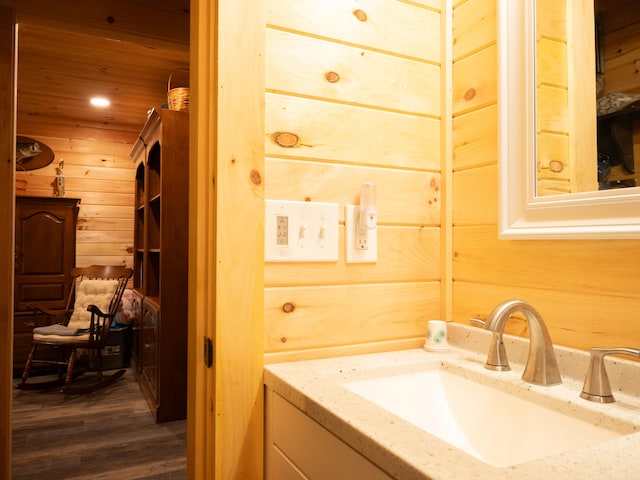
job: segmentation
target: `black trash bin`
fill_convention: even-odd
[[[130,326],[111,326],[107,339],[106,345],[102,348],[103,370],[126,368],[130,367],[131,347],[131,330]],[[95,368],[95,358],[92,352],[90,359],[90,366]]]

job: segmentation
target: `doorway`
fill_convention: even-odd
[[[90,31],[90,22],[77,21],[74,25],[73,10],[78,7],[72,1],[56,5],[52,12],[39,12],[40,19],[28,12],[29,21],[20,25],[18,68],[18,129],[12,136],[23,131],[45,138],[44,143],[55,144],[58,157],[53,163],[40,171],[14,172],[3,180],[10,179],[4,187],[12,206],[14,194],[52,196],[51,170],[64,158],[68,196],[80,191],[87,216],[80,219],[79,234],[78,262],[130,264],[131,253],[126,246],[132,244],[133,216],[127,212],[133,205],[133,163],[129,156],[131,148],[146,119],[147,108],[166,103],[167,78],[172,68],[189,66],[188,41],[188,0],[176,0],[163,3],[158,10],[165,10],[172,4],[187,5],[178,9],[187,19],[183,22],[171,22],[173,33],[182,25],[186,26],[185,44],[174,49],[169,40],[152,39],[141,44],[131,42],[136,35],[121,31],[122,39],[111,40]],[[121,99],[115,103],[117,114],[89,111],[88,95],[94,80]],[[5,318],[12,320],[12,292],[3,291]],[[1,225],[13,233],[12,215],[6,215]],[[13,253],[2,273],[13,276]],[[13,252],[13,236],[0,245],[8,252]],[[0,2],[12,4],[20,16],[20,10],[25,2]],[[13,338],[9,334],[2,344],[11,346]],[[12,359],[8,359],[6,371],[10,372]],[[160,21],[159,32],[168,23]],[[100,146],[95,150],[90,148],[92,143]],[[153,81],[155,92],[149,93]],[[9,324],[5,332],[12,332]],[[82,31],[73,31],[79,25]],[[117,14],[115,20],[123,20]],[[115,76],[116,82],[108,81]]]

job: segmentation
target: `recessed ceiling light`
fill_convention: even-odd
[[[90,103],[94,106],[99,107],[106,107],[110,106],[110,101],[107,99],[103,97],[95,97],[90,99]]]

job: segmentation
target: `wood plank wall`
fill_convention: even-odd
[[[76,249],[76,266],[84,266],[95,264],[103,264],[132,266],[133,231],[134,175],[133,161],[129,155],[133,145],[128,143],[93,139],[77,139],[59,136],[55,136],[55,132],[29,131],[18,130],[18,134],[41,140],[55,152],[55,161],[48,166],[40,169],[16,173],[16,195],[53,196],[53,184],[59,159],[64,159],[65,197],[81,199],[77,228]],[[97,128],[94,137],[101,138]]]
[[[454,151],[453,194],[453,320],[465,324],[471,316],[487,314],[495,305],[509,298],[520,297],[532,303],[543,314],[554,343],[586,349],[593,346],[640,346],[640,240],[617,240],[497,241],[497,185],[496,50],[496,0],[468,0],[455,2],[453,16],[454,47],[453,52],[453,147]],[[511,321],[511,331],[523,333],[523,326]]]
[[[635,0],[595,0],[595,12],[604,15],[604,62],[606,83],[602,93],[604,94],[617,92],[640,93],[640,72],[638,68],[638,58],[640,54],[640,37],[638,33],[640,26],[640,10]]]
[[[579,53],[594,45],[593,22],[593,8],[588,2],[572,4],[574,9],[567,11],[567,3],[554,0],[537,0],[536,5],[536,63],[537,111],[536,119],[537,129],[537,195],[540,196],[598,190],[597,162],[595,82],[589,83],[582,80],[594,76],[595,66],[595,55],[590,56]]]
[[[338,202],[340,206],[340,250],[338,263],[265,263],[265,349],[267,361],[335,355],[346,352],[386,349],[423,339],[428,318],[440,318],[440,175],[442,135],[441,108],[441,21],[440,0],[372,0],[365,2],[337,0],[270,0],[267,9],[266,50],[266,84],[265,195],[267,199]],[[360,184],[366,182],[375,182],[378,190],[378,262],[374,264],[346,264],[344,249],[344,204],[358,204]],[[300,140],[292,147],[278,145],[276,136],[280,132],[292,133]],[[295,305],[291,314],[282,309],[286,302]]]
[[[640,70],[639,66],[640,50],[640,10],[635,0],[595,0],[595,11],[603,16],[603,30],[604,70],[605,84],[600,96],[618,93],[640,94]],[[637,166],[640,155],[640,120],[636,118],[633,122],[633,150]],[[636,167],[635,175],[630,175],[624,169],[617,171],[614,167],[610,180],[633,177],[636,181],[640,186],[640,173]]]
[[[546,195],[571,192],[570,175],[571,163],[569,153],[569,106],[567,48],[567,26],[566,3],[555,0],[538,0],[536,4],[536,12],[539,18],[546,18],[546,22],[536,22],[536,72],[537,104],[538,114],[536,120],[538,151],[536,168],[538,195]]]

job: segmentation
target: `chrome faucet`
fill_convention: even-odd
[[[541,315],[527,302],[515,299],[503,302],[494,308],[487,317],[484,328],[493,332],[492,338],[485,368],[500,371],[510,370],[503,341],[503,335],[505,324],[512,314],[516,312],[523,313],[527,321],[529,329],[530,344],[528,357],[522,377],[524,381],[534,384],[548,386],[562,383],[562,381],[550,336]]]
[[[604,362],[604,356],[611,354],[624,354],[640,358],[640,349],[622,347],[618,348],[590,348],[590,359],[584,382],[583,389],[580,395],[581,398],[592,401],[602,403],[611,403],[616,401],[612,393]]]

